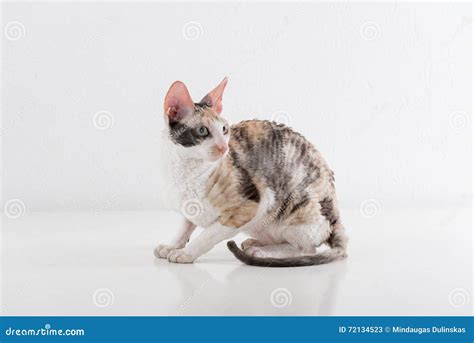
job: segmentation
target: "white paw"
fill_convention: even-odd
[[[172,250],[168,255],[167,257],[169,262],[176,263],[193,263],[195,259],[195,257],[191,255],[187,254],[187,252],[183,249],[175,249],[177,250]]]
[[[173,250],[177,248],[176,247],[168,245],[160,244],[154,249],[154,253],[155,257],[160,258],[167,258],[168,254]]]
[[[244,253],[250,256],[257,257],[266,257],[263,251],[259,247],[255,246],[250,246],[244,250]]]
[[[260,242],[258,240],[250,238],[247,239],[241,243],[241,247],[243,251],[244,250],[252,246],[262,246]]]

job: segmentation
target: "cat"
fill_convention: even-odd
[[[178,80],[170,86],[164,101],[164,114],[165,128],[162,136],[163,164],[167,175],[165,181],[171,191],[167,196],[167,202],[184,216],[184,222],[176,238],[168,245],[160,245],[154,249],[155,256],[176,263],[191,263],[207,252],[219,242],[230,239],[239,233],[244,233],[251,237],[243,242],[240,249],[234,241],[228,241],[227,246],[237,259],[248,265],[275,267],[310,266],[340,260],[346,257],[347,238],[337,205],[334,174],[320,154],[302,135],[285,125],[265,120],[246,120],[231,126],[222,115],[222,98],[228,81],[225,77],[221,83],[197,103],[193,101],[185,84]],[[205,229],[190,242],[191,235],[198,225]],[[316,252],[325,243],[331,248]]]

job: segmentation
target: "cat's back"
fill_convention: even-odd
[[[244,149],[256,158],[258,154],[265,152],[271,152],[275,157],[284,155],[290,158],[297,157],[289,154],[299,152],[303,155],[315,155],[312,157],[317,158],[319,154],[312,144],[302,135],[286,125],[266,120],[259,120],[255,119],[242,121],[236,124],[231,127],[231,134],[230,145],[238,150],[239,148]],[[291,151],[287,149],[291,147],[296,147],[300,151]]]
[[[265,120],[246,120],[231,126],[231,136],[229,144],[229,156],[235,166],[240,167],[248,171],[251,176],[262,181],[275,192],[275,196],[281,200],[291,195],[310,191],[312,195],[324,197],[329,193],[334,193],[334,178],[333,173],[319,152],[304,136],[285,125]]]

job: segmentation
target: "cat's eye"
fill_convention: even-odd
[[[226,134],[228,133],[228,128],[225,124],[223,127],[223,133]]]
[[[209,132],[207,128],[208,127],[203,126],[198,128],[197,127],[197,132],[199,136],[204,137],[208,136]]]

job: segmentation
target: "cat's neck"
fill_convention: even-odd
[[[163,147],[162,152],[164,167],[166,167],[176,181],[174,182],[181,182],[185,183],[190,179],[194,180],[202,178],[208,178],[212,173],[215,170],[219,167],[222,162],[222,159],[215,162],[211,162],[203,159],[190,156],[186,153],[184,149],[171,142],[164,132],[163,139]]]

